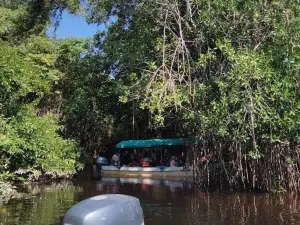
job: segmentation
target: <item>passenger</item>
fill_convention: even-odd
[[[176,157],[174,156],[172,156],[170,163],[170,167],[176,167]]]
[[[151,167],[152,160],[149,158],[148,159],[148,154],[146,153],[145,152],[144,157],[141,161],[141,166],[144,167]]]
[[[129,163],[128,167],[139,167],[140,165],[138,161],[133,161]]]
[[[201,158],[201,162],[204,163],[206,163],[208,161],[205,155],[204,154]]]
[[[119,153],[115,153],[112,157],[111,162],[112,165],[117,166],[119,165],[120,160]]]
[[[137,156],[134,157],[132,162],[130,162],[128,166],[131,167],[139,167],[140,165],[139,161],[138,163],[139,159],[138,161]]]
[[[121,160],[123,165],[128,165],[130,162],[131,161],[130,156],[127,150],[123,152],[125,153],[121,155],[120,160],[120,162]]]

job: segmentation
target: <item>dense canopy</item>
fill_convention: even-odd
[[[79,162],[89,160],[101,151],[112,148],[122,140],[133,140],[178,137],[198,137],[208,142],[201,151],[190,148],[196,159],[204,153],[210,161],[204,167],[199,160],[193,161],[197,173],[195,179],[203,186],[215,185],[224,187],[224,183],[233,188],[264,190],[300,190],[300,44],[300,1],[274,0],[270,1],[234,0],[89,0],[83,2],[78,0],[6,1],[0,4],[0,102],[0,171],[13,171],[26,168],[33,168],[43,171],[74,171],[82,166]],[[51,21],[58,25],[63,10],[84,15],[89,23],[107,24],[107,29],[98,33],[90,40],[73,39],[53,40],[45,35]]]

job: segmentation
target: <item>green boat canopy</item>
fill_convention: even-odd
[[[203,141],[199,139],[195,138],[175,138],[173,139],[158,139],[138,140],[131,140],[123,141],[119,143],[115,146],[116,149],[125,148],[147,148],[161,146],[182,146],[186,144],[203,144]]]

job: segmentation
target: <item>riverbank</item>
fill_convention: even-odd
[[[41,184],[45,183],[61,181],[66,180],[70,180],[77,174],[74,172],[47,172],[43,173],[37,170],[19,170],[12,173],[6,173],[0,174],[0,203],[9,201],[11,199],[19,198],[23,196],[21,189],[22,189],[26,186],[34,184]]]
[[[14,198],[15,197],[19,197],[20,195],[16,189],[16,186],[13,186],[11,183],[0,181],[0,206],[2,202],[6,202],[10,199]]]

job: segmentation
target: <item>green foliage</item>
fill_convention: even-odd
[[[53,74],[58,74],[57,69],[51,69],[54,63],[54,59],[44,57],[44,62],[38,61],[38,57],[42,58],[45,54],[38,48],[34,48],[36,42],[31,42],[31,45],[27,48],[27,52],[22,51],[25,56],[21,56],[18,50],[8,46],[7,43],[2,43],[0,48],[4,54],[0,57],[1,87],[1,139],[1,150],[9,161],[6,165],[6,169],[15,170],[21,168],[35,167],[44,171],[54,170],[55,171],[73,171],[75,167],[75,160],[78,158],[77,147],[75,143],[71,141],[61,139],[58,135],[59,128],[56,121],[53,116],[49,115],[41,117],[36,115],[34,108],[41,98],[50,92],[52,83],[59,78]]]
[[[1,154],[0,161],[1,180],[13,182],[21,179],[9,172],[20,170],[38,170],[42,172],[74,173],[76,169],[81,169],[83,165],[79,162],[79,158],[82,153],[76,141],[61,137],[62,128],[59,124],[59,111],[56,106],[60,104],[61,94],[57,83],[63,78],[67,65],[80,55],[84,50],[85,41],[72,39],[61,41],[50,40],[41,31],[47,28],[47,24],[53,15],[54,11],[68,7],[72,11],[76,11],[79,1],[45,1],[40,4],[36,1],[23,1],[18,6],[11,1],[6,1],[0,5],[0,40],[8,40],[0,42],[0,88],[0,150]]]
[[[242,183],[249,186],[268,189],[279,184],[284,188],[299,189],[296,181],[299,177],[299,163],[292,163],[300,159],[299,150],[300,138],[299,133],[299,110],[300,86],[299,62],[300,53],[298,44],[300,27],[299,18],[300,10],[299,1],[206,1],[202,0],[188,1],[165,0],[145,1],[109,1],[89,0],[91,10],[89,16],[90,21],[104,22],[113,16],[117,16],[117,21],[109,27],[107,33],[99,38],[101,53],[106,56],[110,66],[117,69],[116,78],[123,81],[124,88],[119,100],[126,104],[134,100],[141,109],[149,111],[152,123],[156,125],[157,131],[163,130],[162,135],[178,135],[173,127],[181,127],[180,136],[196,135],[206,139],[209,143],[208,148],[213,162],[222,163],[224,158],[234,164],[222,172],[230,184]]]
[[[28,107],[21,110],[10,122],[5,131],[5,136],[1,141],[1,150],[9,155],[9,168],[16,170],[20,168],[33,168],[40,169],[43,171],[61,171],[74,172],[76,160],[79,156],[77,150],[76,143],[70,140],[63,140],[57,133],[59,128],[56,124],[57,122],[49,115],[41,117],[36,116],[32,107]]]
[[[37,99],[43,96],[45,92],[49,91],[49,85],[47,79],[44,79],[42,71],[39,70],[38,66],[29,60],[24,57],[20,56],[16,49],[9,47],[7,43],[2,42],[0,45],[0,51],[4,54],[1,54],[0,59],[0,66],[1,72],[0,83],[1,87],[0,94],[0,111],[2,115],[9,117],[18,111],[19,106],[25,103],[33,102]]]
[[[108,24],[107,31],[96,34],[92,42],[76,39],[60,41],[49,40],[44,33],[51,19],[55,21],[66,7],[72,12],[82,12],[78,0],[44,1],[25,1],[16,5],[13,1],[6,0],[0,7],[0,51],[4,53],[0,57],[0,113],[0,137],[2,141],[0,147],[5,154],[1,158],[1,170],[31,167],[46,170],[73,170],[79,156],[77,143],[61,138],[58,133],[66,137],[78,139],[89,155],[112,146],[118,139],[166,136],[199,136],[208,141],[208,150],[213,162],[222,164],[221,177],[225,177],[229,183],[268,189],[279,185],[286,189],[297,189],[296,180],[300,177],[299,172],[300,114],[300,76],[299,21],[300,7],[298,1],[225,1],[217,0],[211,1],[197,0],[191,1],[163,0],[147,1],[103,0],[87,0],[86,17],[89,22]],[[232,167],[224,169],[223,161],[233,163]]]
[[[7,171],[5,171],[1,173],[0,176],[0,182],[6,183],[13,182],[19,182],[26,183],[26,182],[25,178],[21,177],[18,177],[18,176]]]
[[[46,31],[51,19],[54,20],[54,23],[57,23],[62,11],[67,8],[70,12],[75,12],[79,10],[80,0],[60,0],[52,1],[48,0],[42,1],[38,0],[28,1],[27,0],[23,1],[10,1],[6,0],[0,3],[0,40],[10,41],[11,42],[22,43],[26,38],[37,35],[45,35]]]
[[[118,101],[122,88],[119,84],[113,81],[109,78],[109,74],[105,74],[105,63],[103,57],[95,57],[89,54],[82,59],[79,59],[70,64],[67,77],[62,80],[64,97],[66,99],[66,103],[63,108],[65,117],[65,123],[67,135],[80,139],[82,144],[89,155],[93,155],[95,151],[99,151],[105,149],[105,145],[110,141],[113,135],[118,135],[119,126],[123,125],[119,120],[127,110],[122,108],[122,106]]]

